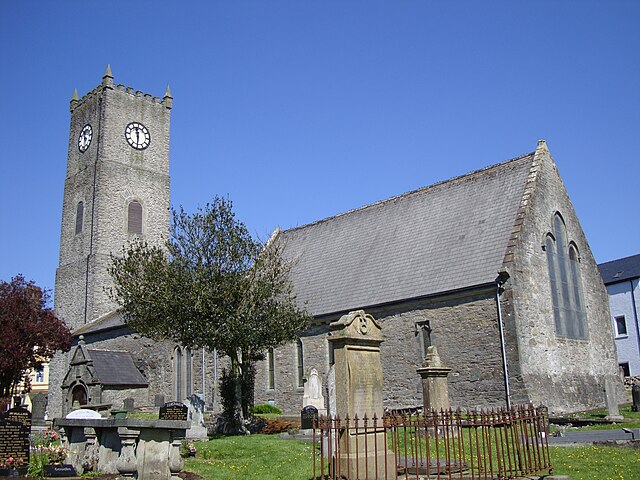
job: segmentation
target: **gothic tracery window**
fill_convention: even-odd
[[[192,354],[191,349],[178,346],[174,347],[173,366],[174,392],[176,401],[182,401],[192,395]]]
[[[560,214],[555,213],[553,223],[553,231],[547,234],[545,245],[549,271],[556,334],[561,337],[576,339],[587,339],[586,322],[586,316],[581,285],[579,257],[577,247],[568,241],[566,226]]]

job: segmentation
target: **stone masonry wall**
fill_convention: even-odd
[[[450,397],[452,406],[468,409],[503,405],[505,397],[494,291],[487,290],[465,295],[455,295],[417,302],[409,302],[393,307],[368,310],[382,325],[382,332],[385,339],[381,346],[385,408],[413,407],[422,405],[422,393],[420,377],[416,372],[422,361],[422,354],[415,326],[416,322],[429,321],[432,329],[431,337],[447,367],[454,369],[449,376]],[[257,365],[256,385],[256,404],[270,401],[287,413],[298,414],[302,406],[303,388],[297,386],[297,361],[295,342],[275,350],[275,390],[267,390],[267,377],[266,360]],[[329,367],[328,324],[331,319],[325,323],[314,326],[302,337],[305,372],[313,368],[317,369],[326,388],[326,377]]]
[[[544,404],[556,413],[604,406],[603,380],[609,376],[616,385],[620,385],[608,309],[608,298],[596,264],[573,207],[552,159],[545,145],[541,144],[538,148],[532,174],[537,177],[524,201],[525,219],[517,229],[518,240],[513,250],[513,260],[509,269],[511,276],[507,284],[514,290],[512,316],[508,321],[517,330],[519,355],[518,361],[520,380],[524,383],[529,399],[536,404]],[[568,239],[576,244],[580,257],[580,271],[584,301],[586,307],[588,340],[577,340],[556,336],[546,253],[543,248],[546,234],[552,231],[553,216],[557,211],[561,214],[566,224]]]

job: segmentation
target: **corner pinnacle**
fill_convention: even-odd
[[[172,105],[173,97],[172,97],[169,85],[167,85],[166,91],[164,96],[162,102],[167,109],[171,109]]]
[[[72,96],[72,101],[77,101],[79,100],[78,95],[77,88],[74,88],[74,90]]]
[[[111,71],[110,64],[108,64],[105,73],[102,78],[102,85],[107,86],[113,86],[113,76]]]

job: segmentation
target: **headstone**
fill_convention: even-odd
[[[194,394],[187,398],[188,419],[191,423],[191,427],[187,430],[186,435],[188,439],[207,440],[207,429],[204,420],[205,403],[200,396]]]
[[[383,341],[380,324],[369,314],[361,310],[351,312],[330,324],[331,332],[329,338],[334,352],[335,368],[336,412],[340,419],[362,419],[366,416],[369,420],[367,429],[346,429],[337,433],[339,445],[337,459],[340,470],[347,478],[396,478],[394,454],[386,449],[386,438],[383,426],[383,383],[380,346]],[[377,448],[367,448],[367,444],[381,446]],[[373,418],[378,420],[374,426]]]
[[[157,407],[161,407],[165,404],[164,395],[160,394],[156,394],[154,398],[154,406]]]
[[[44,421],[46,412],[47,400],[46,396],[40,393],[38,393],[31,398],[32,412],[32,418],[34,422],[39,421]]]
[[[123,400],[123,408],[128,412],[133,412],[134,410],[134,405],[135,401],[134,399],[129,397]]]
[[[168,402],[161,407],[159,411],[159,420],[171,420],[188,421],[188,407],[180,402]]]
[[[423,367],[417,369],[418,374],[422,377],[423,397],[423,403],[424,411],[435,410],[448,410],[450,407],[447,377],[452,369],[446,368],[439,355],[435,346],[432,345],[427,348],[427,353],[425,358]]]
[[[619,414],[619,409],[618,402],[617,402],[615,386],[610,378],[605,378],[605,398],[608,414],[605,418],[612,421],[621,421],[625,418]]]
[[[103,417],[97,411],[88,409],[83,409],[81,408],[68,413],[65,418],[70,419],[100,419]]]
[[[304,386],[303,407],[310,405],[315,407],[320,415],[326,415],[325,400],[322,391],[322,382],[316,369],[312,368],[309,373],[307,380]]]
[[[635,383],[632,387],[632,408],[631,406],[632,411],[636,412],[640,411],[640,385],[636,384]]]
[[[31,431],[31,425],[32,419],[31,412],[22,407],[15,407],[5,412],[5,418],[0,420],[0,458],[5,459],[11,457],[15,459],[16,466],[26,466],[29,462],[29,439]]]
[[[327,378],[328,407],[328,413],[330,417],[334,417],[337,415],[336,404],[336,395],[335,372],[335,365],[331,365]]]
[[[314,421],[317,421],[318,417],[318,410],[315,406],[311,405],[306,405],[308,406],[303,407],[301,411],[301,430],[310,430],[314,428]]]
[[[32,413],[27,409],[23,407],[14,407],[6,412],[5,416],[6,420],[13,422],[17,422],[23,424],[27,428],[29,432],[31,431],[32,421]]]

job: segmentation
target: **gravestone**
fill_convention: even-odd
[[[160,394],[156,394],[154,398],[154,406],[157,407],[161,407],[165,404],[164,395]]]
[[[161,407],[159,411],[159,420],[171,420],[188,421],[188,407],[180,402],[168,402]]]
[[[84,409],[80,408],[82,409],[77,409],[72,411],[66,415],[65,419],[102,419],[102,416],[96,411],[89,409]]]
[[[439,355],[435,346],[432,345],[427,347],[426,354],[422,367],[416,370],[422,379],[424,412],[431,410],[449,410],[450,406],[448,391],[447,375],[451,372],[452,368],[446,368]]]
[[[44,421],[46,413],[47,399],[45,395],[38,393],[31,398],[32,412],[32,419],[34,423],[40,423]]]
[[[303,407],[301,411],[301,430],[310,430],[314,428],[314,421],[317,422],[318,416],[318,409],[312,405],[308,405]]]
[[[304,384],[303,407],[310,405],[315,407],[320,415],[326,416],[325,400],[322,391],[322,382],[316,369],[312,368],[309,373],[306,383]]]
[[[636,384],[635,383],[632,387],[632,405],[631,410],[635,412],[636,412],[640,411],[640,385]]]
[[[123,400],[123,408],[128,412],[133,412],[134,410],[134,405],[135,401],[134,399],[129,397]]]
[[[619,407],[617,402],[615,386],[610,378],[605,378],[605,395],[606,407],[608,411],[608,414],[605,418],[611,421],[619,422],[625,418],[619,413]]]
[[[31,431],[31,425],[32,419],[31,412],[22,407],[15,407],[5,412],[5,418],[0,419],[0,458],[5,459],[11,457],[15,459],[17,466],[26,466],[29,462],[29,439]]]
[[[200,396],[194,394],[187,398],[188,419],[191,423],[191,427],[186,431],[186,437],[190,439],[201,440],[207,440],[207,429],[204,422],[205,403]]]
[[[395,478],[395,461],[394,454],[387,450],[383,425],[383,382],[380,352],[380,346],[383,341],[380,324],[369,314],[361,310],[351,312],[330,324],[331,331],[329,337],[334,353],[336,401],[336,411],[339,419],[369,418],[369,427],[365,430],[361,422],[358,429],[347,429],[337,432],[339,445],[337,460],[341,472],[348,478]],[[373,420],[374,416],[378,419],[375,427]],[[368,446],[378,445],[377,450]]]

